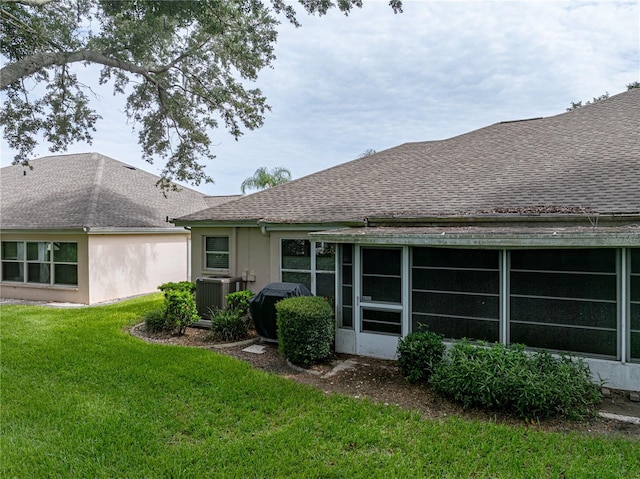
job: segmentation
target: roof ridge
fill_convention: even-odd
[[[90,154],[93,159],[99,160],[98,165],[94,179],[91,195],[89,202],[85,224],[84,226],[88,227],[92,226],[95,220],[99,196],[101,188],[106,156],[95,153]]]

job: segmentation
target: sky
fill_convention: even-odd
[[[295,179],[354,159],[367,150],[381,151],[407,142],[441,140],[499,122],[562,114],[573,101],[587,101],[606,92],[612,95],[626,90],[626,85],[640,80],[640,1],[506,1],[405,0],[403,14],[394,14],[386,0],[364,0],[364,8],[353,11],[348,17],[334,10],[324,17],[300,15],[302,26],[299,30],[282,20],[272,69],[263,70],[254,86],[261,88],[271,108],[261,129],[246,132],[237,142],[223,128],[212,132],[214,159],[205,169],[216,183],[191,187],[209,195],[239,194],[242,181],[261,167],[286,167]],[[124,116],[124,97],[113,97],[110,89],[98,87],[87,69],[87,81],[100,96],[93,105],[102,117],[92,144],[72,144],[68,153],[95,151],[158,175],[163,165],[143,162],[136,135]],[[2,139],[0,164],[7,167],[14,154]],[[46,144],[37,148],[36,156],[49,155]]]

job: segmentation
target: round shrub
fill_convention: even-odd
[[[398,354],[398,358],[397,362],[403,376],[412,383],[425,382],[442,359],[445,347],[442,335],[427,331],[409,333],[406,337],[399,340],[397,350]]]
[[[276,303],[277,319],[277,333],[279,341],[279,349],[286,358],[294,364],[305,367],[323,360],[331,355],[334,336],[333,310],[326,299],[319,297],[305,296],[287,298]]]

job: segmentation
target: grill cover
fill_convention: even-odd
[[[305,285],[297,283],[270,283],[265,287],[255,296],[250,300],[250,310],[257,333],[264,339],[273,341],[277,341],[277,329],[275,304],[282,299],[295,296],[313,296]]]

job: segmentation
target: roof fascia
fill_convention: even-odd
[[[186,228],[178,227],[170,227],[166,228],[156,227],[150,227],[146,228],[142,227],[133,227],[129,228],[125,227],[85,227],[83,231],[90,235],[111,235],[134,234],[184,234],[190,232]]]
[[[177,226],[196,228],[207,227],[205,228],[214,227],[258,227],[259,220],[257,219],[237,221],[230,221],[194,220],[193,221],[176,219],[171,219],[169,222]]]
[[[457,233],[419,234],[374,232],[375,228],[363,228],[363,232],[349,231],[321,231],[309,233],[309,237],[324,241],[338,243],[354,243],[368,245],[401,245],[455,247],[488,248],[556,248],[585,247],[640,247],[640,229],[636,232],[618,232],[604,231],[584,233],[559,232],[539,233],[472,233],[463,234]]]
[[[49,229],[43,228],[44,229],[32,228],[10,228],[0,228],[0,233],[5,234],[40,234],[57,235],[80,234],[86,233],[86,231],[82,228],[53,229]]]
[[[276,222],[264,220],[236,221],[203,221],[193,222],[172,220],[171,223],[180,226],[188,226],[191,228],[212,228],[219,227],[223,228],[238,227],[253,227],[260,228],[264,233],[274,231],[317,231],[348,227],[359,227],[364,226],[364,222],[332,223],[292,223]]]
[[[335,223],[331,224],[323,223],[273,223],[266,221],[260,221],[259,225],[263,232],[292,231],[319,231],[334,230],[337,228],[341,228],[353,226],[362,226],[362,223],[356,225]]]

